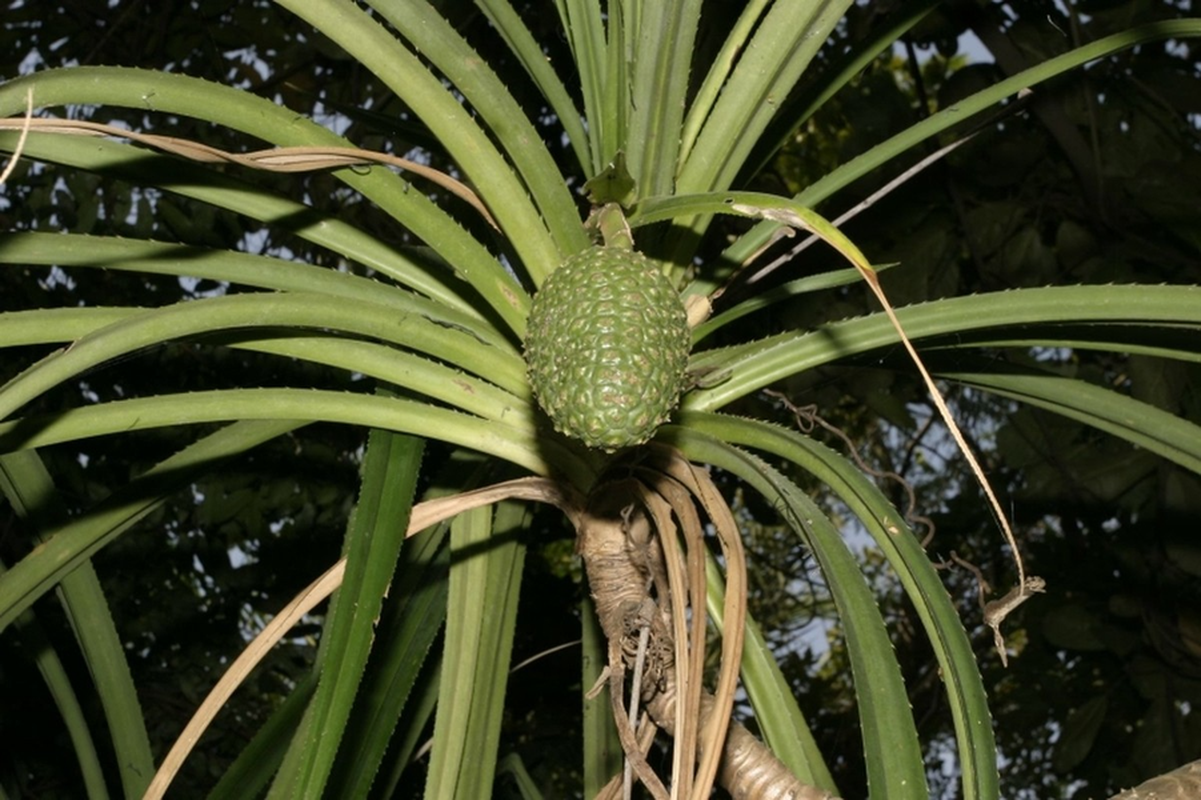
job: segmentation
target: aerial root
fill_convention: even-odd
[[[608,686],[620,736],[631,769],[656,798],[706,799],[717,780],[738,800],[764,797],[768,800],[829,800],[829,794],[799,782],[765,745],[731,717],[741,654],[746,611],[746,565],[740,537],[732,513],[706,471],[693,465],[673,448],[651,445],[636,462],[618,462],[593,491],[578,522],[578,547],[586,568],[600,624],[609,641]],[[704,535],[706,524],[715,530],[727,568],[721,666],[715,694],[702,687],[707,626],[705,565],[709,555]],[[647,776],[648,727],[661,729],[675,737],[670,795],[658,775]],[[635,726],[637,716],[623,705],[626,691],[641,698],[652,725]],[[623,792],[619,775],[597,797],[610,800]],[[638,679],[626,682],[636,670]]]

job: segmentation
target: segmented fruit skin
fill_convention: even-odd
[[[551,274],[533,300],[526,337],[526,358],[535,395],[557,430],[594,448],[610,451],[647,442],[675,408],[683,387],[690,346],[690,334],[682,299],[652,260],[634,251],[610,247],[594,247],[569,259]]]

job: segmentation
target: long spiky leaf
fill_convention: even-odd
[[[794,198],[803,205],[814,207],[857,179],[888,163],[912,147],[967,120],[997,104],[1092,61],[1148,42],[1201,36],[1201,20],[1183,19],[1152,22],[1108,36],[1047,60],[939,111],[841,165],[807,187]],[[724,254],[739,263],[763,246],[780,229],[774,224],[764,221],[741,237]]]
[[[900,671],[877,606],[859,568],[832,522],[793,482],[756,457],[728,443],[684,427],[671,429],[680,449],[692,459],[709,463],[737,474],[777,505],[787,522],[815,553],[835,600],[845,635],[855,683],[868,762],[868,786],[873,796],[925,799],[928,795],[920,745]]]
[[[116,358],[176,338],[217,331],[259,329],[266,333],[277,326],[341,328],[344,333],[389,339],[398,344],[408,344],[437,358],[469,368],[475,362],[474,372],[490,372],[498,385],[518,393],[525,393],[524,363],[518,358],[491,351],[471,336],[410,315],[399,316],[383,307],[365,305],[331,305],[325,298],[295,293],[224,296],[143,312],[88,334],[32,366],[0,388],[0,418],[7,417],[40,394],[75,375]]]
[[[346,140],[290,110],[243,91],[178,74],[147,70],[105,67],[80,67],[40,72],[0,85],[0,116],[10,115],[23,107],[23,89],[33,89],[40,107],[101,103],[144,111],[149,102],[152,110],[195,117],[283,146],[348,145]],[[438,274],[411,262],[396,250],[365,242],[364,234],[350,234],[344,223],[331,220],[320,226],[319,216],[300,204],[280,204],[249,196],[248,186],[205,170],[185,171],[177,161],[149,162],[143,149],[112,150],[94,142],[86,151],[65,142],[44,152],[29,151],[29,155],[90,170],[106,170],[135,182],[158,186],[163,178],[171,178],[164,188],[265,221],[287,221],[294,230],[294,220],[310,220],[298,233],[315,235],[314,241],[463,311],[479,315],[463,298],[449,273]],[[493,255],[422,192],[409,192],[406,182],[386,168],[365,171],[339,170],[337,177],[377,205],[422,240],[435,246],[454,270],[462,274],[519,333],[523,328],[523,293]],[[0,134],[0,147],[8,139]]]
[[[333,303],[368,303],[390,307],[401,313],[414,313],[446,327],[463,330],[494,347],[518,354],[516,346],[492,325],[474,313],[466,313],[403,288],[375,280],[301,262],[243,252],[203,248],[158,241],[109,236],[28,231],[0,234],[0,265],[22,268],[33,265],[54,266],[62,268],[118,269],[132,272],[205,279],[237,286],[325,294]]]
[[[957,611],[918,540],[900,514],[856,464],[850,463],[812,438],[760,422],[716,415],[688,415],[689,428],[781,457],[811,473],[838,494],[863,523],[893,567],[925,627],[941,669],[956,730],[964,797],[971,798],[995,798],[998,794],[996,750],[985,691],[975,655]]]
[[[560,251],[525,187],[483,129],[437,75],[377,20],[355,5],[335,0],[279,0],[280,4],[313,25],[364,65],[403,100],[416,116],[423,120],[447,149],[496,218],[535,282],[557,265],[565,253]],[[431,42],[436,51],[428,54],[436,61],[455,57],[450,44]],[[414,5],[409,11],[415,13],[422,7]],[[392,22],[404,21],[393,13]]]
[[[536,206],[539,224],[544,224],[554,242],[558,258],[547,267],[540,258],[530,257],[526,266],[537,284],[565,257],[586,246],[587,239],[565,179],[547,148],[530,145],[540,141],[540,135],[517,101],[491,68],[458,33],[447,19],[431,4],[407,2],[403,0],[372,0],[371,5],[386,19],[451,83],[476,114],[468,119],[474,127],[476,119],[486,125]],[[524,197],[502,194],[509,184],[496,182],[504,173],[488,164],[490,177],[477,179],[478,187],[494,203],[525,210]],[[540,231],[533,220],[521,219],[522,227],[508,229],[508,239],[519,253],[531,252],[521,239]],[[448,149],[454,150],[464,138],[456,129],[456,137],[442,138]],[[370,66],[383,64],[372,50],[364,63]],[[463,167],[470,176],[474,170],[473,160],[464,160]],[[406,73],[405,84],[414,80]],[[385,54],[384,59],[394,58],[393,54]]]
[[[145,722],[123,643],[100,580],[90,561],[81,560],[73,570],[60,576],[59,595],[102,706],[111,743],[117,754],[122,787],[126,797],[138,797],[145,789],[154,764]],[[0,454],[0,486],[11,504],[36,533],[39,547],[46,547],[54,535],[74,522],[67,517],[65,505],[40,455],[35,450]],[[47,641],[43,669],[55,672],[61,667],[53,663],[57,655]],[[56,685],[57,676],[50,685],[58,703],[73,704],[74,698],[60,695],[67,685]],[[82,758],[88,751],[90,745],[81,742],[75,747]],[[72,719],[71,736],[81,735]],[[87,764],[88,780],[93,777]]]
[[[636,43],[638,57],[633,61],[632,82],[632,109],[626,145],[626,153],[641,196],[653,196],[671,192],[675,182],[682,124],[690,75],[688,69],[695,43],[701,3],[696,0],[662,0],[643,5]]]
[[[224,459],[298,427],[303,423],[282,420],[262,422],[237,422],[203,438],[153,467],[83,515],[49,531],[49,537],[36,552],[23,559],[0,579],[0,632],[4,629],[15,617],[81,565],[100,548],[126,531],[156,508],[169,496]]]
[[[524,467],[537,474],[548,474],[552,465],[586,485],[595,468],[576,452],[538,436],[537,432],[403,398],[380,398],[355,393],[310,389],[238,389],[206,391],[114,401],[43,416],[33,416],[0,423],[0,449],[23,449],[91,437],[171,426],[243,420],[317,420],[369,427],[378,427],[405,433],[424,435],[498,457]]]
[[[551,63],[529,29],[508,0],[477,0],[477,4],[485,14],[533,80],[561,124],[582,172],[590,175],[599,169],[589,153],[589,139],[581,114]]]
[[[361,474],[359,497],[347,528],[344,546],[346,565],[344,576],[325,619],[316,665],[320,673],[317,689],[305,712],[268,797],[314,796],[324,792],[345,732],[375,638],[375,625],[392,579],[402,543],[408,533],[410,513],[424,448],[424,441],[374,429],[369,436]]]

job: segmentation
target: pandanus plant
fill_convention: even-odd
[[[762,634],[746,613],[745,564],[738,521],[710,472],[714,467],[773,506],[825,574],[846,642],[872,796],[928,798],[923,746],[877,597],[831,514],[799,487],[801,474],[823,483],[872,538],[913,605],[938,664],[955,729],[962,797],[998,797],[997,761],[984,684],[964,625],[919,537],[860,464],[797,431],[723,410],[805,371],[904,345],[935,395],[935,377],[1078,419],[1201,472],[1201,430],[1138,400],[1056,374],[946,359],[931,376],[917,350],[964,353],[986,348],[1083,347],[1191,358],[1155,331],[1201,327],[1200,290],[1157,286],[1050,287],[938,300],[893,311],[865,255],[817,211],[842,189],[934,137],[967,136],[963,123],[1088,62],[1144,42],[1201,35],[1201,22],[1163,21],[1098,40],[996,83],[880,143],[789,197],[745,190],[765,162],[845,84],[933,10],[931,3],[898,4],[844,51],[816,58],[852,3],[754,0],[732,9],[696,0],[564,0],[518,9],[506,0],[475,3],[506,48],[506,84],[434,4],[408,1],[280,0],[393,93],[438,158],[364,150],[311,119],[244,91],[168,72],[98,67],[47,70],[0,85],[10,185],[29,161],[123,179],[254,219],[337,255],[337,269],[235,248],[67,232],[13,231],[0,236],[0,261],[8,268],[102,269],[207,280],[217,291],[165,307],[123,306],[99,296],[65,308],[28,308],[0,313],[0,346],[43,350],[0,389],[0,470],[4,491],[35,537],[27,554],[0,576],[0,628],[33,624],[33,603],[57,587],[98,690],[123,794],[159,797],[204,727],[263,653],[332,593],[313,667],[212,790],[212,797],[390,796],[432,716],[425,796],[479,798],[492,792],[531,502],[555,505],[575,531],[603,640],[585,608],[583,796],[708,797],[715,780],[737,798],[832,797],[839,792]],[[318,421],[369,429],[357,501],[338,562],[278,614],[228,671],[158,768],[122,646],[90,558],[223,461]],[[55,389],[139,352],[192,342],[191,358],[230,348],[355,374],[360,392],[301,385],[174,390],[166,376],[152,395],[48,408]],[[55,518],[56,488],[38,448],[165,427],[195,430],[194,440],[76,518]],[[784,300],[865,280],[881,304],[879,313],[814,327],[801,318],[766,339],[740,333],[744,321]],[[400,246],[353,225],[262,178],[267,172],[324,170],[394,220]],[[847,260],[845,270],[788,279],[728,301],[722,293],[794,246],[797,232],[823,239]],[[92,797],[106,796],[104,768],[70,684],[50,678]],[[233,152],[170,135],[182,117],[267,143]],[[67,118],[81,105],[161,121],[155,132]],[[1015,590],[985,609],[997,634],[1006,611],[1041,586],[1019,563]],[[762,741],[731,719],[739,676]],[[421,472],[425,439],[447,447],[435,480]],[[540,42],[529,22],[553,14],[560,42]],[[720,668],[708,676],[705,643],[720,631]],[[672,736],[670,768],[647,753]]]

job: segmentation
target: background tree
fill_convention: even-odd
[[[1199,747],[1190,723],[1197,677],[1189,630],[1197,604],[1196,575],[1184,545],[1197,519],[1195,475],[1044,410],[1018,407],[980,395],[958,394],[955,405],[993,455],[993,476],[1004,481],[1040,572],[1059,577],[1039,605],[1023,611],[1031,634],[1021,659],[985,678],[997,690],[998,741],[1012,764],[1011,796],[1095,796],[1195,757]],[[1044,283],[1181,282],[1199,273],[1196,243],[1185,220],[1196,184],[1169,178],[1198,168],[1194,102],[1181,83],[1196,63],[1192,48],[1150,48],[1101,63],[978,137],[850,223],[847,229],[877,263],[896,261],[919,268],[884,275],[891,296],[918,299]],[[863,75],[861,92],[840,102],[871,104],[837,113],[839,102],[830,105],[825,141],[848,143],[825,157],[839,162],[856,151],[856,120],[875,137],[872,122],[889,132],[985,83],[1023,68],[1022,53],[1047,55],[1118,26],[1130,7],[1072,6],[1072,16],[1038,18],[1033,8],[1008,7],[1015,20],[1001,24],[1001,6],[951,6],[914,34],[912,45],[936,44],[939,52],[918,70],[914,56]],[[927,424],[932,412],[895,371],[863,368],[849,397],[825,376],[810,376],[803,389],[822,407],[868,404],[874,429],[855,438],[872,442],[878,469],[906,475],[937,527],[931,548],[945,557],[953,550],[979,565],[994,586],[1002,569],[978,498]],[[1039,365],[1143,397],[1188,420],[1198,416],[1196,368],[1137,352],[1116,357],[1078,348],[1030,353]],[[954,41],[966,29],[977,34],[995,64],[964,64]],[[786,162],[789,189],[806,182],[803,150]],[[974,592],[972,576],[951,570],[964,600]],[[862,196],[889,179],[885,174],[860,190]],[[820,316],[824,309],[812,303],[800,313]],[[998,351],[990,357],[1010,361],[1014,353]]]

